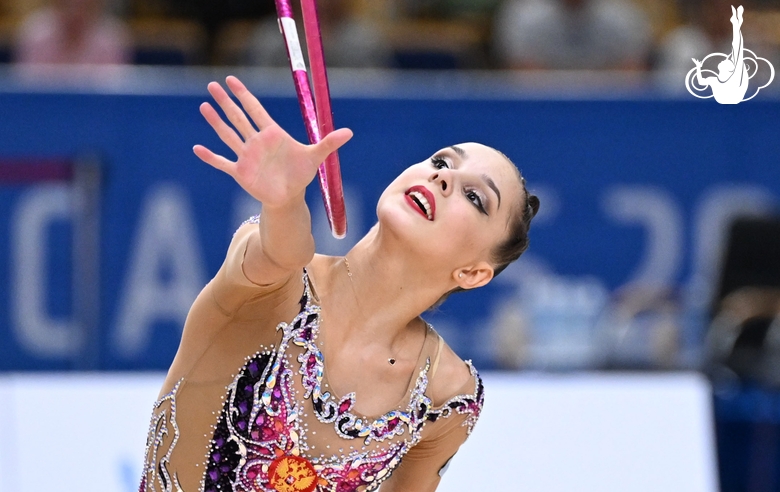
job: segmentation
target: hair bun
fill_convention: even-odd
[[[535,217],[538,212],[540,204],[540,202],[539,198],[535,195],[529,195],[528,200],[528,205],[531,209],[532,213],[531,218]]]

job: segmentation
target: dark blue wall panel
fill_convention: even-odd
[[[674,288],[689,285],[694,274],[698,242],[696,225],[704,199],[719,190],[743,186],[765,192],[762,198],[780,196],[780,140],[777,136],[780,103],[757,100],[731,107],[707,101],[620,100],[614,101],[349,99],[340,97],[333,102],[337,125],[353,128],[356,137],[340,152],[345,184],[356,215],[348,241],[339,245],[324,241],[326,252],[341,253],[374,223],[374,205],[383,188],[406,166],[422,160],[441,147],[464,141],[479,141],[499,148],[514,160],[526,176],[531,190],[540,189],[544,214],[534,227],[526,265],[542,265],[548,273],[568,278],[594,277],[610,293],[626,283],[647,254],[649,232],[645,226],[616,223],[604,199],[616,187],[646,187],[668,198],[683,228],[672,241],[680,258],[668,283]],[[96,156],[103,166],[101,257],[99,369],[166,369],[176,349],[181,319],[174,315],[154,320],[134,350],[123,351],[117,332],[122,304],[127,302],[132,252],[138,243],[144,207],[151,202],[181,204],[194,221],[185,233],[194,233],[194,250],[203,260],[204,283],[218,269],[240,212],[241,192],[230,178],[199,162],[190,149],[197,143],[226,151],[200,116],[197,107],[207,94],[201,96],[0,93],[0,160],[80,159]],[[0,183],[0,370],[76,368],[81,351],[46,351],[21,340],[12,310],[14,246],[13,231],[26,195],[41,185]],[[452,346],[464,357],[477,359],[483,366],[493,366],[490,323],[500,301],[513,298],[520,288],[514,276],[473,293],[459,295],[428,318],[451,335]],[[70,319],[68,290],[70,238],[67,221],[47,228],[46,283],[37,292],[47,296],[43,313],[50,321]],[[296,100],[269,96],[262,100],[273,117],[299,139],[304,135]],[[164,256],[157,271],[159,285],[165,285],[176,270],[169,271]],[[318,189],[310,187],[309,201],[315,215],[322,216]]]

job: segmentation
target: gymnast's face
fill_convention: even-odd
[[[425,265],[449,270],[469,266],[481,261],[489,263],[491,250],[506,238],[510,217],[524,192],[514,165],[493,148],[478,143],[465,143],[439,150],[431,158],[407,168],[384,191],[377,205],[377,214],[380,226],[402,240],[410,252],[421,258]]]

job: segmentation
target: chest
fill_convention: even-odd
[[[326,386],[324,356],[316,342],[319,329],[318,305],[302,312],[292,323],[280,327],[284,333],[279,347],[252,356],[230,386],[211,444],[203,485],[203,490],[227,490],[239,483],[242,490],[284,490],[276,486],[283,482],[304,487],[347,490],[373,489],[397,466],[405,452],[420,439],[431,401],[425,395],[428,365],[416,378],[407,401],[376,418],[368,417],[358,412],[356,391],[338,395]]]
[[[337,397],[352,393],[356,395],[356,412],[369,416],[376,416],[384,414],[390,409],[401,408],[409,401],[421,364],[417,353],[411,358],[394,357],[391,363],[386,351],[379,348],[352,346],[354,347],[339,347],[333,346],[319,346],[323,359],[323,387]]]
[[[157,490],[252,491],[288,490],[284,484],[297,487],[289,490],[373,490],[392,472],[406,452],[420,440],[431,402],[425,395],[428,365],[414,377],[411,390],[403,403],[376,418],[370,418],[358,412],[356,392],[337,394],[326,383],[324,357],[316,342],[319,326],[318,305],[303,310],[291,323],[282,323],[277,328],[281,337],[276,344],[250,355],[227,387],[218,411],[211,412],[216,421],[209,429],[190,428],[196,414],[208,412],[197,405],[196,388],[184,382],[156,408],[154,432],[150,431],[144,479],[147,491]],[[193,471],[191,463],[197,455],[203,456],[205,446],[205,461]],[[177,409],[177,401],[189,403]]]

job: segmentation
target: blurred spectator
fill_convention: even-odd
[[[329,67],[384,67],[390,65],[392,60],[392,52],[384,38],[381,27],[375,24],[372,19],[357,14],[351,7],[349,0],[331,0],[317,4],[326,62]],[[279,31],[276,17],[272,16],[261,22],[253,33],[248,52],[249,62],[256,65],[267,66],[286,66],[288,62],[283,38]],[[301,44],[305,45],[301,21],[298,22]],[[297,8],[295,14],[301,14]]]
[[[16,37],[14,51],[14,61],[19,63],[82,64],[113,64],[128,63],[131,59],[131,39],[128,29],[122,21],[107,12],[103,0],[54,0],[50,5],[33,11],[21,25]]]
[[[279,29],[278,22],[275,15],[266,18],[260,21],[252,34],[247,51],[247,61],[249,64],[269,67],[283,67],[287,65],[288,61],[284,41]],[[301,24],[300,19],[296,23]],[[301,40],[303,45],[306,43]]]
[[[537,69],[642,69],[646,67],[651,41],[651,32],[649,23],[642,11],[629,3],[613,0],[508,0],[498,10],[495,17],[494,36],[494,50],[500,65],[510,68]]]
[[[468,16],[477,18],[492,13],[502,0],[395,0],[394,5],[404,16],[411,18],[435,18],[439,19],[449,17],[461,17]]]
[[[235,21],[248,21],[260,19],[275,12],[274,1],[267,0],[134,0],[134,11],[139,14],[149,16],[155,16],[160,15],[169,19],[187,20],[196,21],[205,31],[205,45],[203,49],[207,63],[221,63],[225,61],[220,59],[220,34]]]

